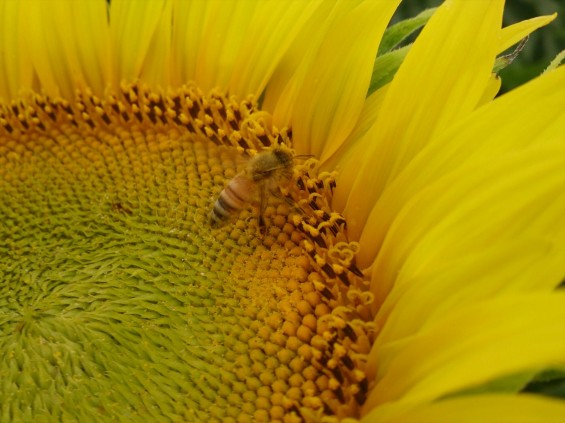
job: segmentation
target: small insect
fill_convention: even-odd
[[[210,222],[213,227],[221,227],[234,217],[245,207],[256,199],[257,192],[259,195],[259,210],[258,223],[261,234],[265,234],[265,224],[264,215],[269,195],[281,197],[280,188],[283,183],[291,178],[294,165],[293,155],[287,148],[276,147],[259,153],[249,160],[244,169],[229,181],[227,185],[219,195],[210,214]]]
[[[122,204],[123,203],[118,202],[114,202],[116,203],[112,203],[112,208],[116,213],[121,214],[126,214],[130,215],[133,213],[132,210]]]

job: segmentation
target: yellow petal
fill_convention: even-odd
[[[387,188],[372,209],[360,239],[363,246],[358,257],[361,267],[370,266],[380,249],[384,238],[390,226],[403,206],[428,185],[465,163],[475,160],[482,160],[499,157],[549,139],[562,136],[565,119],[562,87],[565,87],[565,66],[553,72],[546,74],[482,107],[467,118],[440,135],[406,167],[402,173]]]
[[[265,104],[268,109],[274,109],[275,120],[280,126],[282,118],[289,119],[292,126],[297,150],[328,158],[346,138],[355,124],[362,110],[380,38],[397,5],[397,1],[375,0],[358,2],[345,2],[338,4],[333,11],[333,19],[327,23],[327,31],[321,43],[307,46],[309,52],[301,57],[311,57],[311,60],[303,61],[293,77],[285,83],[281,81],[276,86],[278,92],[267,92]],[[301,44],[292,53],[305,48]],[[283,108],[278,107],[278,101],[282,102]]]
[[[382,103],[382,97],[384,93],[379,94],[379,101],[376,105],[371,99],[373,96],[368,97],[358,122],[354,131],[349,135],[348,139],[334,155],[331,159],[326,160],[323,166],[333,169],[338,168],[338,163],[343,162],[341,149],[344,155],[349,152],[345,147],[349,146],[349,142],[355,142],[366,132],[376,119]],[[509,26],[502,29],[501,36],[502,40],[498,52],[502,52],[535,30],[553,21],[557,14],[548,16],[543,16],[520,22]],[[497,75],[493,73],[490,78],[482,97],[477,104],[482,105],[491,101],[495,98],[499,91],[501,86],[501,78]],[[371,120],[367,120],[367,116],[371,116]],[[345,185],[348,185],[347,181],[343,181]],[[360,125],[363,130],[358,130]]]
[[[565,214],[565,203],[561,194],[565,191],[565,147],[561,136],[547,139],[545,146],[536,146],[515,154],[472,163],[446,175],[420,193],[402,209],[390,228],[372,270],[371,290],[375,295],[375,309],[381,304],[393,286],[418,275],[438,269],[444,263],[494,244],[522,238],[539,238],[558,243],[565,243],[565,223],[562,218]]]
[[[376,384],[370,393],[365,408],[365,413],[379,404],[395,401],[415,404],[424,403],[461,390],[479,385],[501,377],[565,362],[565,293],[557,291],[549,293],[533,293],[503,296],[490,301],[463,307],[445,315],[441,320],[429,325],[417,335],[407,339],[399,349],[394,344],[381,346],[378,351],[372,350],[369,360],[373,361],[380,358]]]
[[[66,60],[73,76],[75,87],[81,88],[86,85],[97,93],[103,93],[109,82],[115,80],[112,76],[112,64],[110,54],[110,36],[108,24],[108,6],[103,1],[75,2],[71,0],[54,3],[49,3],[49,11],[44,12],[44,17],[53,16],[56,29],[60,34],[60,44],[65,48],[65,55],[61,57],[52,56],[52,60]],[[57,11],[53,10],[57,3]]]
[[[565,417],[565,403],[560,400],[532,395],[513,395],[491,394],[448,399],[435,403],[427,404],[414,408],[402,407],[385,407],[375,410],[360,421],[366,423],[376,422],[381,423],[451,423],[455,422],[460,423],[535,423],[539,422],[548,423],[561,423]]]
[[[437,269],[397,283],[379,310],[376,319],[377,326],[382,328],[374,345],[377,350],[381,345],[393,342],[418,333],[423,327],[441,319],[447,313],[466,305],[514,292],[550,291],[560,284],[565,274],[565,245],[558,245],[544,239],[514,239],[468,252],[455,259],[442,264]]]
[[[335,152],[353,128],[363,107],[380,39],[399,2],[395,0],[372,0],[361,4],[330,30],[320,50],[315,64],[305,80],[296,103],[292,122],[297,140],[303,140],[310,145],[309,152],[315,154],[323,160]]]
[[[297,35],[309,21],[310,17],[320,7],[321,1],[305,2],[282,2],[274,0],[261,1],[255,0],[239,0],[235,2],[211,1],[198,0],[189,2],[178,0],[175,4],[174,17],[176,21],[173,34],[173,56],[175,60],[172,79],[174,83],[182,83],[194,79],[204,91],[217,87],[243,98],[250,94],[259,96],[282,57]]]
[[[51,22],[45,22],[44,9],[47,3],[35,2],[28,2],[26,14],[30,25],[31,31],[23,32],[25,35],[24,44],[30,56],[39,80],[45,92],[53,96],[64,94],[68,95],[73,93],[73,83],[69,69],[63,61],[58,59],[63,57],[63,48],[62,44],[58,39],[58,34],[53,32],[55,25]],[[57,60],[49,59],[54,56]]]
[[[289,4],[284,2],[251,0],[227,1],[211,1],[199,0],[190,2],[179,0],[175,2],[174,14],[175,22],[173,36],[173,82],[177,84],[192,80],[196,81],[201,89],[206,92],[216,87],[242,97],[252,94],[258,96],[286,50],[310,16],[319,6],[319,2],[293,2]]]
[[[102,93],[107,82],[109,74],[107,7],[106,2],[76,2],[69,0],[56,0],[48,2],[38,1],[22,2],[30,30],[22,32],[25,44],[43,90],[50,95],[63,95],[69,97],[73,96],[77,88],[91,87],[98,95]]]
[[[357,176],[353,187],[338,183],[335,199],[335,208],[344,210],[352,238],[358,239],[371,208],[386,186],[429,141],[430,137],[472,111],[481,97],[490,78],[500,29],[503,1],[484,1],[452,0],[444,2],[432,17],[414,44],[392,82],[378,119],[373,128],[366,136],[366,154],[362,163],[355,163],[343,169],[343,174],[353,173]]]
[[[151,51],[152,41],[155,36],[159,37],[158,31],[167,29],[159,27],[159,24],[167,19],[162,15],[170,11],[165,0],[148,1],[122,0],[112,0],[110,7],[110,25],[111,41],[116,50],[112,51],[115,67],[113,74],[121,79],[114,82],[119,84],[122,80],[131,81],[137,79],[141,74],[145,62],[150,61],[153,54],[162,58],[161,52]],[[155,75],[155,69],[149,73]],[[164,49],[162,45],[156,47]]]
[[[493,73],[486,87],[481,98],[478,102],[478,106],[483,105],[491,101],[495,98],[499,91],[501,86],[501,78],[497,74]]]
[[[0,32],[0,50],[2,53],[0,63],[0,98],[7,100],[15,98],[21,89],[28,89],[32,87],[32,83],[33,73],[27,48],[22,44],[22,40],[19,35],[21,26],[28,27],[29,23],[24,21],[25,16],[21,7],[19,7],[19,2],[11,1],[6,2],[0,2],[0,27],[3,29]]]
[[[212,6],[212,2],[175,0],[174,5],[173,16],[175,20],[173,25],[172,42],[171,83],[175,86],[179,86],[186,82],[195,80],[197,62],[200,52],[200,47],[203,43],[204,30],[208,17],[208,9]],[[207,85],[208,90],[213,85],[210,81]]]
[[[208,2],[207,15],[201,30],[201,38],[198,38],[198,55],[195,59],[197,64],[193,78],[203,90],[207,91],[215,87],[226,89],[232,76],[234,63],[237,59],[237,55],[243,43],[248,41],[245,36],[245,31],[241,28],[247,28],[251,23],[259,3],[257,0],[243,0],[235,2]]]
[[[346,2],[336,6],[335,1],[324,1],[299,33],[285,54],[276,70],[271,77],[265,92],[263,103],[263,109],[273,112],[273,123],[279,127],[287,126],[291,119],[293,106],[296,101],[299,90],[306,75],[316,58],[316,54],[331,23],[347,10],[347,7],[357,3]]]
[[[534,31],[550,23],[557,17],[557,12],[552,15],[542,16],[518,22],[518,23],[503,28],[501,32],[501,38],[498,45],[498,52],[504,51],[524,38]]]
[[[336,152],[321,163],[321,168],[329,170],[336,170],[339,172],[346,160],[358,160],[358,157],[363,154],[362,148],[365,147],[359,143],[363,136],[372,126],[376,120],[381,109],[382,103],[386,95],[389,85],[389,83],[374,92],[366,99],[364,105],[354,129]],[[347,183],[347,181],[342,181],[342,183]]]
[[[278,0],[270,0],[259,3],[256,13],[246,29],[246,38],[237,57],[229,86],[229,92],[243,96],[253,93],[259,94],[263,91],[281,58],[315,11],[320,7],[320,1],[298,2],[282,2]]]
[[[173,13],[172,3],[169,1],[164,4],[160,14],[160,17],[155,30],[148,47],[148,53],[143,63],[139,77],[150,87],[157,89],[170,86],[172,68],[169,64],[171,61],[171,41],[172,32],[173,18],[172,11]]]

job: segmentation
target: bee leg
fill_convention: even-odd
[[[266,233],[266,224],[264,219],[264,215],[267,204],[267,188],[263,183],[260,187],[260,199],[259,212],[258,221],[259,229],[262,239]]]
[[[278,199],[283,200],[290,208],[292,210],[298,214],[303,215],[305,214],[304,210],[302,210],[298,204],[292,199],[288,197],[287,197],[278,189],[274,189],[270,190],[271,195],[272,195]]]

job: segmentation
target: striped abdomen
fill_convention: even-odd
[[[222,191],[218,197],[210,214],[210,221],[212,225],[218,227],[223,225],[228,222],[231,218],[236,217],[241,210],[248,204],[252,198],[254,191],[254,184],[243,172],[234,177]]]

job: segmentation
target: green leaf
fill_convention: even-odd
[[[425,10],[413,18],[407,19],[389,27],[385,32],[382,39],[377,56],[379,56],[389,52],[396,47],[411,34],[426,24],[437,8],[432,8]]]
[[[448,395],[448,397],[455,397],[488,393],[515,393],[519,392],[533,379],[535,372],[527,372],[505,376],[480,385],[478,386],[462,390],[456,393]]]
[[[386,84],[391,81],[401,64],[410,48],[411,44],[398,49],[394,49],[411,34],[426,24],[437,8],[432,8],[424,11],[412,18],[404,20],[388,28],[385,32],[374,64],[372,77],[367,94],[367,96]]]
[[[564,50],[559,53],[556,56],[551,62],[548,67],[544,70],[544,73],[555,69],[565,61],[565,50]]]
[[[411,44],[392,51],[376,58],[373,69],[371,81],[368,90],[367,97],[379,88],[385,85],[391,81],[403,61],[411,46]]]
[[[565,400],[565,367],[555,369],[543,372],[538,375],[524,388],[523,392],[535,393],[543,395],[557,397]]]

